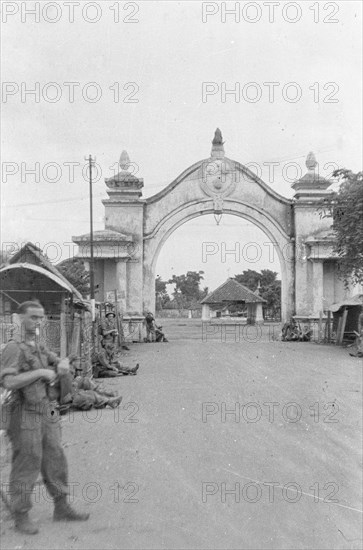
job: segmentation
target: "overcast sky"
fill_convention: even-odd
[[[224,2],[227,8],[239,7],[239,15],[223,13],[223,2],[75,2],[72,20],[71,7],[63,2],[39,3],[39,14],[26,13],[26,9],[37,9],[36,2],[24,2],[2,2],[2,80],[2,242],[31,240],[47,250],[46,243],[57,242],[63,251],[72,236],[88,232],[88,186],[82,174],[85,155],[94,154],[102,172],[94,188],[95,230],[104,228],[102,198],[106,198],[104,178],[112,175],[122,150],[126,149],[145,183],[144,197],[151,196],[166,186],[190,165],[209,156],[215,128],[221,127],[227,156],[252,168],[274,189],[286,197],[292,197],[291,184],[296,175],[305,173],[305,157],[310,150],[315,151],[322,176],[329,176],[336,165],[361,170],[361,44],[362,2],[277,2],[273,12],[270,2],[252,2],[247,11],[244,2]],[[247,268],[280,270],[278,262],[272,262],[262,244],[266,239],[262,232],[240,218],[226,215],[218,227],[210,215],[202,220],[192,220],[174,232],[161,250],[156,271],[164,278],[193,269],[205,270],[205,284],[213,288],[226,278]],[[232,257],[224,263],[218,253],[203,263],[203,247],[206,242],[224,243],[231,249],[238,241],[241,249],[249,242],[261,243],[261,258],[239,263]],[[240,89],[239,102],[233,94],[222,95],[225,90]],[[39,176],[25,171],[35,167],[38,162]],[[25,91],[38,88],[37,97]],[[55,248],[48,247],[49,256],[55,256]],[[271,162],[278,162],[273,174]]]

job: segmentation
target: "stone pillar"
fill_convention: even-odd
[[[313,304],[313,311],[314,315],[318,315],[323,309],[323,261],[313,261],[313,282],[312,286]]]
[[[255,320],[254,309],[254,304],[250,303],[248,303],[247,306],[247,324],[254,324]]]
[[[210,312],[210,308],[208,304],[202,304],[202,321],[210,321],[211,317]]]
[[[125,309],[129,315],[142,315],[143,311],[143,236],[144,202],[141,198],[144,179],[136,177],[128,170],[131,164],[127,153],[123,150],[119,162],[121,170],[117,175],[105,179],[109,198],[102,201],[105,207],[105,229],[119,232],[131,239],[132,244],[129,248],[128,253],[131,258],[127,263],[126,270],[126,300]]]
[[[260,303],[256,303],[255,308],[255,323],[258,324],[264,324],[263,309],[261,301]]]
[[[129,314],[136,315],[143,315],[143,276],[142,255],[140,259],[132,259],[127,262],[127,310]],[[155,292],[154,294],[154,304],[155,302]]]
[[[319,205],[322,199],[328,197],[330,193],[328,189],[332,182],[320,176],[315,156],[311,151],[306,160],[307,173],[291,186],[295,191],[293,206],[294,211],[296,246],[295,273],[295,283],[296,315],[310,315],[318,312],[322,309],[323,285],[323,262],[309,259],[309,252],[306,242],[313,235],[317,235],[320,231],[327,230],[331,227],[331,218],[321,218],[319,211]],[[311,267],[311,261],[315,263]]]
[[[126,310],[127,296],[127,272],[126,274],[127,266],[127,262],[123,259],[118,259],[116,262],[116,283],[118,302],[121,314],[125,315]]]

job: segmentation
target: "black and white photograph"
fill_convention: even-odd
[[[0,454],[0,549],[7,550],[358,550],[363,548],[362,450],[363,292],[362,40],[363,4],[360,0],[239,1],[115,0],[1,0]]]

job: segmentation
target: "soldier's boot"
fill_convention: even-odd
[[[15,518],[15,530],[23,534],[34,535],[38,533],[39,531],[38,527],[31,521],[29,517],[28,512],[15,512],[14,516]]]
[[[107,403],[108,406],[112,408],[115,408],[119,406],[122,400],[122,397],[120,396],[118,397],[110,398]]]
[[[89,519],[90,513],[80,513],[75,511],[68,503],[65,495],[62,495],[61,497],[54,499],[54,503],[55,507],[54,508],[53,521],[85,521]]]
[[[136,374],[138,369],[139,369],[139,363],[137,363],[136,366],[129,369],[129,373],[134,375]]]

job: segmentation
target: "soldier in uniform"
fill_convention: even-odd
[[[112,335],[108,334],[102,339],[101,344],[102,348],[101,351],[96,354],[93,364],[93,371],[95,378],[113,377],[125,375],[136,375],[137,371],[139,368],[139,363],[134,367],[129,367],[120,363],[116,356],[115,346]]]
[[[145,317],[146,329],[147,335],[145,341],[148,342],[168,342],[168,341],[161,329],[163,327],[156,325],[156,321],[152,312],[148,312]]]
[[[61,442],[59,412],[55,401],[56,395],[55,383],[58,378],[69,374],[69,360],[61,360],[44,346],[37,344],[36,338],[40,325],[44,318],[44,310],[40,303],[29,301],[20,305],[18,311],[21,322],[20,337],[9,341],[3,351],[0,374],[0,384],[14,394],[14,399],[8,432],[12,447],[12,465],[9,484],[10,504],[15,521],[15,530],[25,534],[36,534],[39,530],[30,519],[28,513],[31,508],[31,494],[40,472],[46,487],[54,502],[53,521],[66,521],[87,520],[90,514],[78,513],[67,503],[68,485],[68,468]]]
[[[103,389],[91,379],[82,375],[82,368],[79,368],[79,362],[78,358],[72,357],[70,359],[71,367],[74,373],[74,378],[70,389],[71,399],[72,397],[71,405],[73,408],[83,410],[88,410],[92,408],[103,408],[107,406],[114,408],[118,407],[122,401],[122,397],[110,391],[106,391]]]
[[[115,317],[115,313],[111,311],[110,310],[107,314],[106,312],[105,318],[102,322],[100,326],[100,335],[104,338],[105,336],[112,335],[114,343],[116,343],[117,338],[118,334]]]
[[[116,345],[118,341],[118,335],[119,335],[117,327],[116,318],[116,314],[112,311],[110,311],[105,314],[105,319],[100,323],[99,328],[99,334],[101,339],[108,335],[112,335],[113,339],[113,343]],[[124,340],[125,340],[122,326],[122,322],[120,325],[121,347],[122,349],[129,350],[129,348],[125,345]]]
[[[156,335],[155,333],[156,329],[155,324],[155,320],[153,315],[152,312],[147,312],[146,317],[145,315],[146,331],[146,342],[154,342],[156,339]]]

